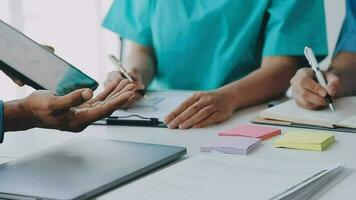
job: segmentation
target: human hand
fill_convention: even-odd
[[[293,88],[293,95],[295,100],[298,105],[304,108],[309,109],[320,109],[326,107],[328,103],[325,98],[328,94],[332,97],[336,97],[341,88],[341,82],[338,76],[337,76],[331,72],[326,72],[327,87],[325,88],[318,83],[314,78],[315,76],[313,70],[309,68],[301,68],[291,80],[291,84]]]
[[[184,102],[175,110],[168,115],[164,120],[168,127],[172,129],[178,128],[181,129],[185,129],[193,127],[196,128],[202,128],[212,124],[218,123],[226,120],[232,116],[234,109],[232,105],[229,101],[229,96],[219,91],[215,91],[211,92],[199,92],[195,94]]]
[[[124,80],[128,80],[122,75],[122,73],[118,71],[113,71],[109,73],[105,82],[104,85],[106,87],[109,85],[113,84],[117,85]],[[134,68],[129,72],[128,73],[130,76],[134,81],[133,83],[136,85],[138,91],[142,91],[146,88],[145,87],[143,83],[143,79],[141,74],[138,70]],[[118,87],[114,89],[111,94],[109,94],[107,98],[110,98],[120,91],[120,88]],[[136,100],[143,96],[138,95],[137,96]]]
[[[91,89],[81,89],[64,96],[55,96],[52,92],[46,91],[36,91],[22,101],[24,101],[24,112],[27,113],[28,117],[34,120],[34,127],[58,129],[64,131],[79,132],[83,130],[92,123],[98,120],[109,116],[118,108],[128,103],[134,99],[136,94],[135,95],[136,86],[133,84],[128,84],[126,83],[122,88],[119,92],[109,100],[105,100],[108,95],[117,87],[113,84],[108,86],[104,91],[94,98]]]

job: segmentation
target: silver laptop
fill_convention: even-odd
[[[78,138],[55,146],[22,158],[0,165],[0,198],[15,199],[48,199],[69,200],[86,199],[94,197],[106,191],[131,180],[152,170],[177,159],[186,154],[186,148],[180,147],[107,140],[88,138]]]

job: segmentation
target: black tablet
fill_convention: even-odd
[[[36,89],[44,89],[53,91],[58,95],[64,95],[81,88],[89,88],[94,90],[98,87],[98,83],[90,77],[79,70],[41,45],[37,43],[14,28],[0,20],[0,69],[12,75],[26,84]]]

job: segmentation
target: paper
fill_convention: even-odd
[[[273,107],[261,112],[260,116],[267,119],[272,119],[286,121],[303,124],[315,125],[332,128],[337,123],[342,121],[351,116],[356,114],[356,111],[353,109],[349,109],[356,105],[356,97],[343,97],[345,98],[336,99],[334,102],[335,107],[335,111],[331,111],[330,109],[326,108],[322,110],[310,110],[304,109],[300,107],[296,104],[294,100],[290,100],[286,102],[279,105]]]
[[[316,131],[291,131],[275,142],[273,146],[276,147],[281,147],[299,149],[321,151],[325,149],[330,145],[335,142],[335,136],[332,134],[324,132]]]
[[[261,144],[260,139],[256,138],[238,137],[226,137],[224,138],[218,138],[214,141],[208,144],[206,144],[201,147],[201,151],[204,152],[218,151],[219,152],[229,154],[247,154],[251,152],[253,150],[259,145]]]
[[[342,121],[337,123],[336,125],[341,127],[352,128],[356,128],[356,115],[354,115],[350,117],[345,119],[345,120]]]
[[[266,126],[252,125],[241,125],[231,130],[220,132],[219,135],[222,136],[243,136],[256,138],[260,138],[261,140],[265,140],[275,136],[281,134],[281,130],[279,129]]]
[[[315,165],[302,163],[286,162],[276,160],[262,159],[244,156],[218,154],[220,155],[201,155],[193,157],[124,186],[107,195],[107,199],[114,198],[119,200],[123,199],[142,200],[150,199],[161,200],[195,200],[199,199],[210,200],[231,200],[235,199],[252,200],[280,199],[292,193],[334,170],[340,165]]]
[[[193,94],[189,92],[150,92],[146,95],[148,95],[148,99],[143,98],[137,102],[130,106],[119,110],[115,111],[112,116],[127,117],[133,115],[138,115],[142,117],[149,118],[158,118],[162,123],[165,117],[171,112],[175,109],[188,98]],[[137,117],[129,117],[129,119],[137,119]]]

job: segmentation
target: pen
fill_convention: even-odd
[[[133,126],[158,127],[161,123],[157,118],[143,119],[136,120],[128,119],[121,119],[118,117],[109,117],[106,119],[106,123],[110,125],[118,125]]]
[[[319,84],[321,84],[325,89],[327,86],[327,84],[325,79],[319,67],[319,65],[312,49],[308,47],[305,47],[304,52],[305,56],[307,59],[315,74],[317,80]],[[326,97],[325,97],[328,102],[329,107],[332,111],[336,111],[335,110],[332,99],[328,94]]]
[[[114,65],[115,66],[116,66],[125,78],[129,80],[129,82],[134,82],[134,79],[128,74],[126,70],[122,65],[120,61],[113,55],[109,55],[110,62],[111,61]],[[141,95],[146,99],[148,99],[147,95],[146,95],[144,90],[138,90],[137,92]]]

